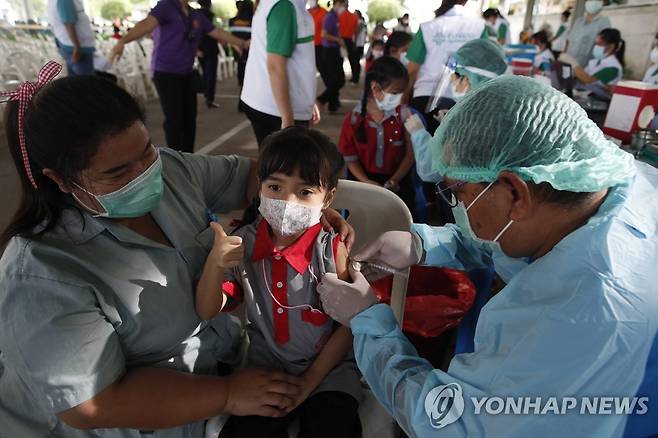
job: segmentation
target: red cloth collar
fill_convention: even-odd
[[[294,268],[298,273],[303,274],[308,268],[312,259],[313,251],[313,245],[322,228],[320,222],[306,231],[293,243],[280,251],[275,250],[273,244],[271,236],[271,228],[265,219],[262,219],[257,227],[256,238],[252,255],[252,262],[255,262],[273,254],[279,254],[284,257],[288,264]]]

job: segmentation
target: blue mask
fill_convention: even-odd
[[[505,231],[515,222],[511,219],[506,226],[501,230],[493,240],[488,240],[478,237],[472,228],[468,216],[468,211],[494,183],[496,181],[492,182],[466,207],[464,203],[461,200],[452,210],[456,224],[461,230],[465,237],[469,238],[479,246],[484,249],[490,252],[490,254],[504,253],[502,250],[498,241]]]
[[[605,47],[598,45],[593,46],[592,55],[595,59],[603,59],[605,56]]]
[[[123,187],[111,193],[100,195],[96,195],[77,185],[77,187],[95,199],[105,212],[98,212],[91,209],[84,204],[73,194],[74,198],[82,205],[89,210],[95,213],[95,217],[124,218],[139,217],[151,212],[159,203],[162,197],[164,186],[162,176],[162,163],[160,154],[156,148],[157,155],[156,160],[142,173]]]

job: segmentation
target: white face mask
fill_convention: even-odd
[[[379,109],[386,112],[395,110],[400,104],[404,93],[393,94],[384,92],[384,98],[380,101],[375,97],[376,103]]]
[[[585,11],[591,15],[595,15],[599,13],[602,9],[603,7],[603,2],[599,0],[588,0],[585,4]]]
[[[402,52],[400,56],[400,61],[405,67],[408,66],[409,62],[409,60],[407,57],[407,52],[405,51],[406,52]]]
[[[452,210],[456,224],[465,236],[473,240],[475,243],[488,250],[493,254],[497,251],[503,252],[498,241],[503,234],[515,221],[511,220],[507,224],[496,236],[492,241],[480,238],[475,233],[471,227],[467,212],[475,203],[495,182],[491,182],[466,208],[465,204],[461,201]]]
[[[468,91],[468,86],[464,87],[464,91],[458,91],[456,87],[463,79],[464,78],[461,78],[457,81],[451,81],[450,88],[451,86],[451,92],[454,100],[456,100],[464,96]]]
[[[651,52],[649,57],[651,62],[655,64],[658,64],[658,47],[654,47]]]
[[[272,199],[261,195],[260,202],[259,211],[274,231],[284,237],[288,237],[296,235],[319,223],[322,214],[323,206],[312,207],[283,200]]]

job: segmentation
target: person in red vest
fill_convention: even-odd
[[[358,84],[361,70],[359,60],[357,57],[355,42],[355,38],[359,28],[359,18],[355,13],[348,11],[349,3],[346,1],[346,9],[344,13],[339,16],[339,32],[340,36],[345,42],[348,58],[350,64],[352,75],[352,83]]]
[[[324,18],[326,14],[326,10],[318,5],[318,0],[308,0],[309,7],[308,12],[313,16],[315,30],[314,37],[315,54],[316,64],[318,71],[320,70],[320,62],[322,58],[322,26]]]

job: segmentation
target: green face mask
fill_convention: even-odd
[[[137,177],[121,188],[113,192],[102,195],[96,195],[75,184],[80,189],[95,199],[102,206],[105,211],[101,212],[94,211],[84,204],[73,194],[74,198],[83,206],[94,213],[96,217],[123,218],[140,217],[152,211],[160,202],[163,192],[162,164],[160,155],[158,151],[157,157],[153,164]]]

